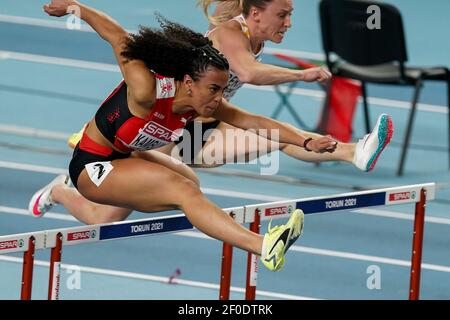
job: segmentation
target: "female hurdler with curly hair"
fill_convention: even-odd
[[[63,0],[54,0],[43,8],[51,16],[65,16],[69,5],[79,6],[81,18],[91,26],[101,37],[111,44],[124,79],[102,104],[88,125],[80,142],[76,147],[69,168],[70,177],[75,188],[68,188],[68,176],[61,175],[35,194],[30,201],[29,208],[34,217],[42,216],[56,203],[64,205],[78,220],[90,224],[124,220],[134,210],[149,212],[176,209],[182,210],[193,225],[210,236],[261,256],[262,263],[274,272],[282,267],[286,250],[300,236],[303,225],[303,212],[296,210],[285,225],[270,230],[264,236],[251,232],[236,222],[202,194],[198,180],[193,171],[184,164],[175,162],[168,156],[152,150],[170,143],[179,136],[179,131],[189,122],[199,116],[212,117],[242,129],[265,129],[269,131],[278,129],[280,141],[305,147],[306,138],[295,130],[272,119],[248,113],[236,108],[222,98],[229,76],[229,66],[227,60],[211,44],[209,40],[187,28],[160,18],[161,29],[141,28],[138,34],[130,35],[112,19],[103,13],[75,1]],[[325,138],[312,141],[306,146],[314,152],[324,152],[335,147],[332,139]]]

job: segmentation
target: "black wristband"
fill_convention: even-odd
[[[312,150],[308,148],[307,149],[307,145],[311,140],[312,142],[313,138],[309,138],[305,139],[305,140],[303,144],[303,147],[306,151],[311,152]]]

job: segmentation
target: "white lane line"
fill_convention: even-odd
[[[77,220],[72,215],[60,213],[49,212],[45,214],[44,218],[49,219],[59,220],[70,221],[76,222]],[[7,213],[26,216],[31,217],[31,216],[28,210],[24,209],[5,206],[0,206],[0,213]]]
[[[289,249],[295,252],[299,252],[318,255],[355,260],[380,263],[406,267],[410,267],[410,261],[389,258],[374,256],[358,254],[333,250],[330,250],[294,245]],[[216,241],[216,240],[198,231],[184,231],[182,232],[174,233],[174,235],[201,239],[212,240]],[[5,213],[23,215],[29,216],[28,210],[16,208],[0,206],[0,213]],[[77,221],[72,217],[67,214],[57,213],[48,213],[42,218],[50,219],[72,221]],[[422,263],[422,268],[435,271],[450,273],[450,267],[432,264]]]
[[[63,29],[68,31],[72,31],[91,32],[91,33],[95,32],[90,26],[84,23],[80,24],[81,29],[72,30],[68,29],[66,21],[45,19],[33,18],[20,16],[6,15],[0,14],[0,22],[27,25],[31,26],[44,27],[56,29]]]
[[[69,31],[67,27],[67,23],[65,21],[57,20],[43,19],[20,16],[6,15],[0,14],[0,22],[33,26],[44,27],[58,29],[63,29]],[[287,49],[282,49],[267,47],[265,47],[265,53],[272,54],[277,53],[284,54],[295,57],[299,58],[319,60],[325,60],[324,54],[299,51],[295,50]],[[77,31],[95,33],[95,32],[87,23],[81,22],[81,29],[69,30],[75,32]],[[137,33],[137,30],[128,29],[127,32],[132,33]]]
[[[22,61],[34,62],[73,67],[101,71],[120,72],[119,66],[111,64],[92,62],[87,61],[38,55],[0,50],[0,59],[10,59]],[[410,102],[395,100],[370,97],[368,99],[369,103],[378,106],[405,109],[410,109]],[[323,99],[325,94],[322,90],[317,90],[298,88],[294,88],[292,92],[297,95]],[[423,111],[445,114],[449,112],[448,107],[443,106],[420,103],[418,105],[418,110]],[[275,90],[273,86],[258,86],[246,84],[244,88],[255,90],[274,92]],[[287,90],[287,86],[282,85],[280,88],[282,92]]]
[[[356,260],[386,264],[407,267],[411,267],[411,262],[409,261],[389,258],[374,256],[365,255],[339,251],[330,250],[322,249],[300,246],[292,246],[290,250],[306,253],[318,255],[328,256],[347,259]],[[448,266],[437,265],[425,263],[422,263],[422,269],[450,273],[450,267]]]
[[[204,188],[202,187],[201,189],[205,194],[212,195],[231,197],[238,198],[253,200],[272,202],[273,201],[279,201],[288,200],[287,198],[283,197],[265,195],[261,194],[251,193],[240,192],[228,190],[220,189],[208,188]]]
[[[30,164],[22,163],[16,163],[4,161],[0,161],[0,168],[10,169],[17,170],[27,171],[43,173],[58,174],[64,174],[68,173],[68,170],[63,168],[59,168],[44,166]]]
[[[69,133],[58,132],[58,131],[43,130],[31,127],[18,126],[16,125],[0,124],[0,133],[24,136],[36,138],[40,138],[56,140],[65,141],[70,137]]]
[[[409,110],[411,107],[411,103],[406,101],[395,100],[379,98],[372,97],[368,97],[368,103],[372,105],[379,106],[395,108]],[[321,100],[325,98],[325,93],[322,91],[310,89],[299,88],[295,88],[291,90],[293,94],[301,96],[305,96],[315,98]],[[416,106],[418,106],[418,110],[423,111],[434,113],[448,114],[448,107],[444,106],[420,103]],[[248,89],[273,92],[274,90],[273,86],[259,86],[248,84],[246,84],[242,87]],[[280,86],[280,92],[286,92],[288,88],[284,85]],[[363,102],[360,96],[358,99],[359,103]]]
[[[82,60],[64,58],[48,56],[32,54],[24,53],[17,52],[5,51],[0,50],[0,59],[9,59],[21,61],[33,62],[49,64],[61,66],[81,68],[86,69],[100,71],[116,72],[120,72],[120,68],[114,64],[109,64],[103,63],[93,62]]]
[[[352,212],[360,214],[377,216],[380,217],[386,217],[399,219],[406,220],[414,221],[414,215],[412,214],[396,212],[384,210],[377,209],[363,208],[365,209],[361,209],[353,210]],[[450,219],[446,218],[426,216],[424,221],[431,223],[447,225],[450,225]]]
[[[76,269],[82,272],[112,276],[130,279],[141,280],[161,283],[163,285],[169,285],[169,278],[160,276],[129,272],[85,266],[66,264],[61,264],[61,268],[65,270],[72,270]],[[287,294],[268,291],[257,290],[256,294],[260,296],[279,299],[300,300],[318,300],[315,298],[307,297]],[[173,281],[174,284],[207,289],[219,290],[219,284],[182,279],[178,278]],[[0,255],[0,261],[15,263],[22,263],[23,259],[15,257]],[[35,265],[49,268],[49,262],[40,260],[35,260]],[[231,292],[244,293],[246,288],[237,287],[230,287]]]

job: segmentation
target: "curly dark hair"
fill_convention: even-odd
[[[195,81],[199,79],[201,75],[210,65],[220,70],[229,71],[229,65],[227,59],[216,49],[212,46],[212,42],[201,34],[194,31],[182,25],[170,21],[159,14],[155,13],[162,30],[140,26],[138,34],[131,34],[121,55],[129,60],[142,60],[149,69],[163,76],[172,77],[176,80],[182,80],[186,74],[192,77]]]

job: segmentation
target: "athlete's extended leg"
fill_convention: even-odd
[[[78,188],[81,194],[92,201],[114,206],[133,209],[145,212],[152,212],[178,208],[184,211],[191,223],[208,235],[257,254],[261,254],[262,241],[263,237],[248,230],[236,222],[218,207],[207,199],[199,189],[198,185],[174,171],[156,163],[133,158],[112,161],[113,169],[99,187],[92,182],[84,169],[78,180]]]
[[[210,150],[214,149],[214,156],[218,155],[222,155],[225,163],[243,159],[250,161],[271,152],[279,150],[298,160],[310,162],[337,161],[343,161],[352,162],[356,144],[338,143],[336,150],[332,153],[323,153],[321,154],[307,151],[303,148],[298,146],[271,141],[250,131],[245,131],[222,122],[216,129],[220,131],[220,135],[211,134],[203,149],[203,158],[212,153]],[[298,129],[305,137],[317,139],[323,136],[319,134],[308,132]],[[218,138],[220,136],[224,137],[223,144]]]
[[[320,154],[306,151],[305,149],[294,145],[278,143],[267,139],[251,131],[246,131],[222,122],[212,131],[200,152],[193,157],[180,157],[180,148],[191,152],[192,149],[188,143],[194,143],[192,139],[190,141],[186,139],[180,144],[176,145],[173,143],[163,147],[158,150],[188,164],[193,167],[215,167],[220,166],[226,163],[247,162],[251,161],[269,153],[279,150],[296,159],[311,162],[334,161],[346,161],[351,162],[354,156],[355,144],[338,143],[336,150],[332,153],[326,153]],[[314,133],[307,132],[295,129],[300,131],[304,136],[316,139],[322,137],[321,135]]]
[[[274,271],[281,269],[286,251],[301,234],[303,226],[303,214],[300,209],[293,212],[287,224],[273,228],[263,236],[246,229],[235,221],[221,209],[207,199],[200,190],[199,186],[191,180],[172,170],[159,164],[136,158],[130,158],[112,161],[113,168],[101,184],[97,186],[91,181],[85,169],[81,173],[78,179],[78,188],[83,195],[92,201],[120,207],[131,208],[144,212],[160,211],[175,208],[181,209],[193,225],[206,234],[212,237],[255,254],[260,255],[265,266]],[[117,186],[121,186],[120,190]]]
[[[48,197],[48,199],[41,199],[41,203],[49,205],[56,204],[61,204],[78,220],[86,224],[97,224],[124,220],[132,213],[131,209],[101,204],[93,202],[87,199],[80,194],[77,189],[69,187],[66,181],[66,176],[60,176],[47,186],[48,194],[44,193],[43,198]],[[152,151],[146,152],[136,152],[132,154],[132,157],[140,158],[149,161],[160,164],[175,171],[199,185],[199,180],[191,168],[159,152]],[[35,216],[42,216],[50,207],[37,209]],[[31,199],[32,206],[36,203],[35,199]],[[41,190],[34,195],[38,196],[42,193]],[[31,207],[29,211],[34,211]]]
[[[253,160],[268,153],[279,150],[296,159],[309,162],[340,161],[351,163],[363,171],[369,171],[373,169],[379,156],[383,150],[390,141],[393,131],[392,118],[385,114],[381,114],[372,132],[356,143],[343,143],[339,142],[334,152],[319,153],[309,152],[298,146],[273,142],[261,137],[250,131],[245,131],[222,122],[215,128],[209,136],[202,150],[194,158],[192,163],[191,159],[182,159],[188,163],[192,166],[205,167],[214,167],[229,163],[249,161]],[[162,152],[181,159],[178,155],[179,153],[179,148],[189,148],[185,141],[184,144],[175,145],[171,144],[160,150]],[[322,137],[322,135],[316,133],[308,132],[295,128],[305,136],[315,139]],[[197,136],[193,139],[199,139]],[[192,139],[190,143],[194,143]]]

